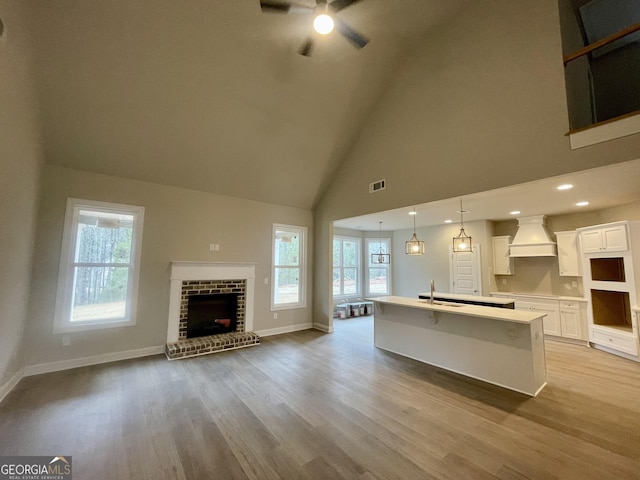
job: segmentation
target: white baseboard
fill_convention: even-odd
[[[19,369],[7,382],[0,386],[0,404],[4,399],[15,387],[23,377],[23,369]]]
[[[43,364],[31,365],[24,367],[24,376],[29,376],[58,371],[81,367],[117,361],[165,353],[165,345],[162,346],[150,347],[139,349],[110,353],[88,357],[67,360]]]
[[[333,330],[334,332],[333,326],[322,325],[324,324],[313,323],[313,328],[324,332],[327,333],[333,333]]]
[[[298,324],[284,327],[279,327],[271,329],[256,331],[254,333],[261,337],[276,335],[298,331],[305,330],[313,328],[313,324],[309,322],[309,323]]]

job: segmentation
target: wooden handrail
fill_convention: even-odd
[[[640,30],[640,22],[630,26],[625,29],[597,41],[563,57],[564,66],[569,62],[587,54],[598,48],[600,48],[628,35]]]

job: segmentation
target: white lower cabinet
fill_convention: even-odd
[[[581,342],[589,342],[587,322],[586,301],[574,300],[552,297],[546,298],[529,296],[521,294],[493,293],[490,295],[501,298],[511,298],[515,300],[515,310],[534,311],[543,313],[547,315],[543,319],[543,329],[545,335],[553,336]]]
[[[615,330],[611,329],[592,327],[591,333],[593,342],[598,345],[600,345],[634,356],[638,356],[638,341],[636,336],[626,332],[616,332]]]
[[[586,316],[586,302],[568,301],[560,300],[560,320],[561,334],[563,337],[578,340],[588,340],[588,336]]]
[[[543,319],[543,329],[545,335],[550,335],[561,336],[562,334],[560,320],[560,312],[558,300],[545,300],[534,298],[528,298],[521,300],[516,298],[515,305],[516,310],[525,310],[539,312],[546,314],[546,315]]]

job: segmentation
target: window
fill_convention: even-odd
[[[333,236],[333,296],[355,296],[360,294],[360,239],[351,237]]]
[[[136,302],[144,209],[140,207],[83,200],[70,198],[67,203],[54,322],[54,333],[124,326],[135,324]]]
[[[273,246],[272,297],[271,310],[294,308],[306,307],[305,290],[305,269],[306,247],[305,242],[307,229],[303,227],[280,225],[274,225],[273,234]]]
[[[381,252],[384,254],[390,253],[390,238],[385,238],[377,239],[370,238],[366,239],[367,251],[366,260],[368,264],[366,283],[367,296],[390,295],[390,264],[379,264],[371,262],[372,254],[377,254]]]

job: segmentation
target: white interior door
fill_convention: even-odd
[[[450,248],[450,265],[451,293],[480,296],[482,295],[480,249],[480,244],[473,244],[473,252],[464,252],[454,253]]]

